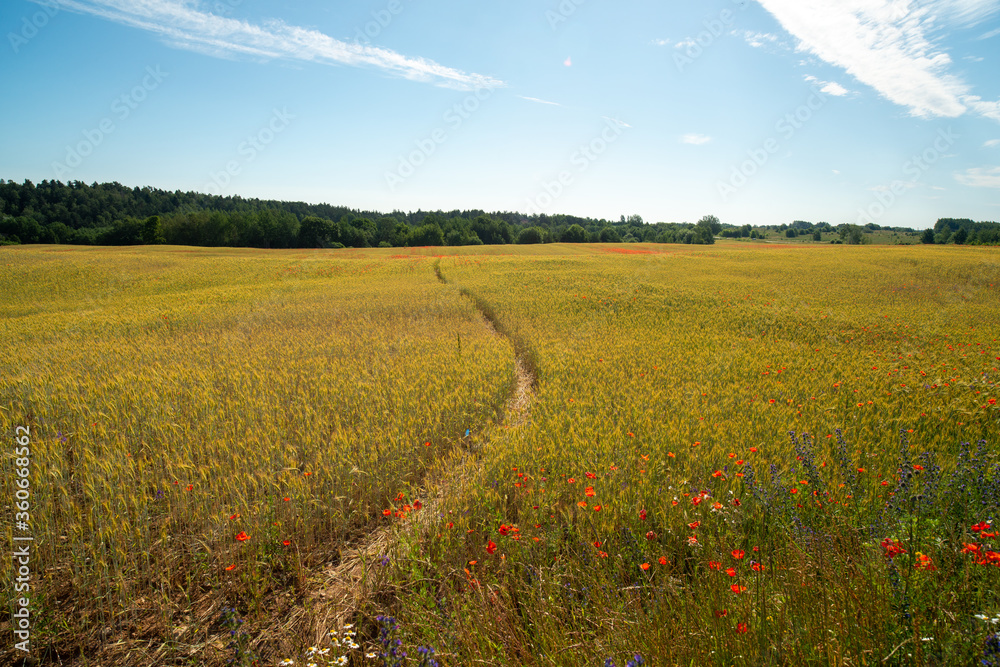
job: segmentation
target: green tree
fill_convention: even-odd
[[[521,230],[516,239],[516,244],[537,244],[545,242],[546,232],[542,227],[532,226]]]
[[[964,244],[968,238],[969,234],[967,227],[961,227],[951,236],[952,240],[955,244],[960,245]]]
[[[921,236],[921,243],[926,244],[933,244],[935,241],[935,234],[933,228],[929,228],[924,230]]]
[[[586,230],[578,224],[574,224],[567,228],[560,237],[560,241],[566,243],[578,243],[587,242],[588,238]]]
[[[142,237],[142,242],[148,245],[165,243],[165,239],[163,233],[159,216],[151,216],[143,222]]]

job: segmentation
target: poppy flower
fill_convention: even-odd
[[[745,551],[743,550],[734,550],[730,553],[734,559],[743,559],[745,555]]]
[[[585,491],[585,495],[589,497],[592,497],[596,495],[596,493],[593,488],[594,487],[586,487]]]
[[[383,510],[382,514],[387,517],[392,515],[392,510],[390,509],[386,509],[384,510]]]
[[[486,549],[489,554],[493,554],[496,550],[497,549],[497,545],[491,540],[489,540]]]
[[[602,544],[600,541],[596,541],[592,544],[596,547],[594,548],[599,548],[603,545]]]
[[[572,484],[576,482],[575,478],[570,477],[570,478],[567,479],[567,482]]]
[[[749,450],[752,453],[756,453],[758,450],[758,448],[754,447],[750,447]]]
[[[244,532],[242,530],[236,537],[237,540],[242,542],[247,540],[251,538]]]
[[[728,615],[728,611],[725,609],[721,609],[723,610],[716,610],[714,611],[714,615],[718,618],[726,617]]]
[[[577,505],[582,508],[586,508],[587,507],[587,503],[584,501],[582,500],[578,502]]]
[[[602,510],[602,506],[600,505],[596,505],[593,507],[593,511],[598,512]]]
[[[700,521],[694,521],[696,522],[689,523],[688,526],[691,529],[695,529],[699,527],[700,525]]]
[[[234,569],[235,568],[235,564],[230,565],[225,568],[226,571],[230,571]]]
[[[642,570],[647,571],[649,570],[650,566],[651,565],[647,562],[643,562],[640,566]]]
[[[446,526],[449,530],[453,528],[453,522],[449,522]]]
[[[288,540],[285,540],[281,543],[285,546],[288,546],[292,543]]]
[[[733,507],[738,507],[742,504],[740,500],[738,498],[734,498],[732,502]]]
[[[509,527],[502,523],[498,530],[499,533],[503,536],[504,536],[508,535],[509,531]]]
[[[647,515],[647,511],[645,509],[641,509],[639,512],[639,518],[642,520],[646,520]]]
[[[709,564],[710,569],[714,570],[718,570],[721,569],[721,563],[716,561],[711,561],[710,559]]]
[[[989,528],[990,528],[990,524],[985,522],[981,522],[972,526],[971,529],[974,532],[980,532]]]
[[[189,484],[186,488],[187,491],[192,491],[194,487],[193,488],[193,484]]]
[[[716,470],[716,471],[712,473],[712,477],[715,478],[722,477],[723,475],[724,474],[720,470]]]
[[[651,530],[646,533],[645,538],[649,541],[655,540],[657,536],[655,532]]]
[[[588,479],[594,479],[596,478],[596,474],[592,472],[586,472],[585,475]]]
[[[730,586],[731,589],[734,593],[739,594],[745,591],[747,587],[736,584],[734,584]]]
[[[423,507],[422,503],[419,499],[414,501],[413,506],[414,510],[419,510]]]
[[[728,575],[731,577],[735,577],[737,574],[736,570],[734,568],[730,567],[731,568],[727,568],[726,573]]]
[[[741,622],[737,624],[737,631],[739,634],[743,634],[748,632],[748,627],[747,623],[745,623]]]
[[[662,565],[666,565],[667,563],[667,561],[665,557],[663,556],[661,556],[658,562]]]
[[[754,571],[758,572],[762,572],[765,568],[765,567],[762,563],[756,562],[752,562],[751,567]]]

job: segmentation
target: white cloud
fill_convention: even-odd
[[[696,145],[702,145],[709,142],[713,139],[706,135],[692,133],[683,135],[680,139],[681,143]]]
[[[995,29],[985,33],[976,39],[982,40],[991,38],[1000,35],[1000,28]]]
[[[547,105],[562,106],[561,104],[554,102],[543,100],[538,98],[518,95],[521,99]]]
[[[658,46],[669,46],[673,43],[668,39],[654,39],[652,43]]]
[[[697,42],[690,38],[689,38],[682,41],[678,42],[673,46],[678,49],[690,48],[696,46],[697,46]]]
[[[850,91],[838,83],[821,80],[812,75],[808,75],[803,78],[807,82],[814,83],[820,87],[820,91],[835,96],[846,96]]]
[[[831,171],[836,175],[838,175],[842,172],[838,171],[840,170],[834,169]]]
[[[963,172],[954,174],[956,179],[961,184],[972,187],[1000,188],[1000,167],[982,168],[970,168]]]
[[[984,143],[983,147],[988,148],[1000,147],[1000,139],[992,139],[994,140],[989,140]]]
[[[892,102],[908,108],[911,114],[920,117],[958,117],[968,110],[963,102],[970,92],[969,86],[949,71],[952,59],[935,41],[931,33],[944,24],[964,26],[974,25],[995,13],[1000,7],[996,0],[851,0],[833,3],[823,0],[760,0],[762,6],[774,16],[788,32],[798,39],[798,49],[816,56],[826,62],[842,68]],[[974,110],[983,113],[982,109],[970,104]]]
[[[983,116],[995,120],[1000,121],[1000,101],[996,102],[984,101],[978,96],[969,95],[962,98],[967,105]]]
[[[61,7],[157,34],[170,45],[219,57],[253,57],[263,59],[284,59],[335,65],[370,66],[409,79],[462,90],[504,87],[504,82],[488,76],[463,72],[420,57],[409,57],[387,49],[338,40],[316,30],[289,25],[279,20],[270,20],[258,25],[201,11],[192,0],[57,0]]]
[[[734,31],[733,34],[742,36],[748,45],[754,48],[761,48],[765,46],[774,45],[778,44],[779,36],[769,33],[755,32],[747,30],[742,32]]]

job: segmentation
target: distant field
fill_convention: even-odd
[[[445,665],[623,665],[639,653],[648,665],[973,664],[989,654],[986,640],[1000,611],[1000,560],[992,524],[1000,506],[1000,389],[1000,253],[991,248],[810,245],[791,238],[787,244],[726,241],[713,246],[597,244],[307,251],[32,246],[0,248],[0,425],[8,441],[3,471],[7,507],[16,493],[15,427],[30,426],[30,528],[6,523],[7,539],[32,535],[32,644],[43,664],[276,664],[287,658],[297,663],[394,665],[385,637],[399,637],[412,658],[428,645]],[[344,610],[319,593],[323,577],[382,527],[379,558],[362,566],[376,584],[351,614],[359,647],[306,654]],[[514,420],[510,401],[518,386],[518,360],[537,380]],[[245,619],[232,639],[222,607]],[[4,560],[5,581],[17,576],[11,559]]]

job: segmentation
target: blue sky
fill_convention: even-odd
[[[710,213],[731,224],[777,224],[802,220],[928,227],[940,216],[1000,221],[1000,0],[711,0],[699,3],[643,0],[513,0],[502,3],[449,0],[361,0],[350,2],[247,0],[10,0],[0,5],[0,81],[7,94],[0,110],[0,178],[78,180],[336,204],[381,211],[474,208],[613,217],[638,213],[648,222],[693,221]]]

